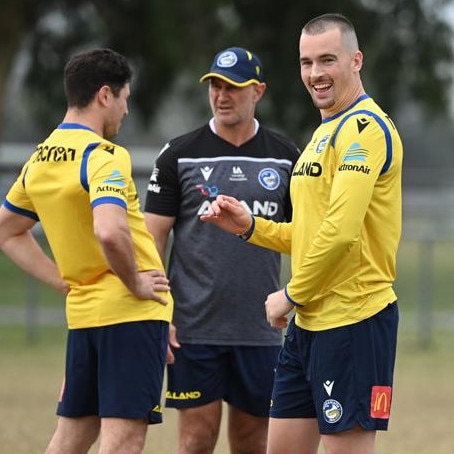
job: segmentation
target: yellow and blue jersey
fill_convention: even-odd
[[[173,305],[171,294],[166,294],[169,303],[166,307],[152,300],[141,300],[132,295],[117,276],[111,270],[94,233],[92,209],[99,204],[114,203],[127,210],[127,216],[134,246],[138,270],[165,269],[156,250],[153,237],[148,233],[140,208],[138,195],[132,176],[130,155],[126,149],[102,138],[90,129],[78,124],[62,123],[43,143],[39,144],[22,170],[20,175],[7,195],[4,205],[12,211],[40,221],[63,279],[71,286],[66,302],[67,319],[69,328],[82,328],[102,326],[125,322],[145,320],[159,320],[170,321]]]
[[[375,314],[397,298],[392,287],[396,274],[396,255],[401,233],[401,177],[403,149],[400,137],[392,121],[369,96],[364,95],[347,109],[332,117],[324,119],[313,135],[293,170],[290,189],[293,208],[293,222],[277,224],[260,218],[255,219],[255,227],[250,242],[291,254],[292,278],[285,288],[286,297],[296,305],[296,324],[302,328],[315,331],[333,328],[361,321]]]

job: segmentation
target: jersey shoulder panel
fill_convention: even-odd
[[[174,138],[167,143],[160,152],[157,160],[161,162],[178,159],[178,158],[183,156],[188,157],[186,156],[194,157],[203,156],[204,151],[203,144],[211,140],[216,137],[210,129],[208,123],[206,125]]]
[[[346,112],[337,125],[332,141],[332,145],[336,149],[348,147],[347,153],[356,153],[360,143],[372,149],[386,151],[380,156],[376,157],[382,161],[381,174],[386,173],[395,157],[397,152],[398,162],[402,153],[402,145],[400,137],[394,124],[390,118],[371,98],[367,98],[350,111]],[[375,146],[381,143],[383,144],[383,148]]]

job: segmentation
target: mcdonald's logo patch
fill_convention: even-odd
[[[392,392],[392,387],[388,386],[373,386],[372,388],[370,413],[372,418],[389,419],[390,415],[391,402]]]

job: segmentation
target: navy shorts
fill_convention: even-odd
[[[357,323],[342,327],[321,331],[307,331],[296,326],[293,319],[289,325],[277,367],[270,414],[271,418],[317,418],[321,435],[345,431],[351,429],[358,424],[365,430],[387,430],[391,404],[394,366],[396,351],[398,319],[398,303],[393,303],[372,317]]]
[[[68,417],[97,416],[147,420],[149,424],[162,423],[161,397],[168,340],[168,323],[161,321],[139,321],[94,328],[68,330],[65,379],[57,410],[58,415]]]
[[[223,346],[182,344],[180,348],[173,350],[175,357],[175,363],[168,366],[168,389],[166,395],[166,407],[181,409],[198,407],[220,399],[237,408],[251,415],[259,417],[268,417],[275,369],[280,346],[251,347],[247,346]]]

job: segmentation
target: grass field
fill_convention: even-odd
[[[452,454],[454,447],[454,437],[452,431],[452,409],[454,405],[454,394],[452,390],[452,379],[454,372],[452,346],[454,342],[454,332],[436,332],[434,344],[430,349],[416,348],[413,334],[402,329],[399,345],[392,414],[389,431],[378,435],[378,454]],[[0,331],[0,419],[2,423],[0,431],[0,452],[7,454],[38,454],[42,453],[54,429],[56,419],[54,412],[63,372],[64,342],[64,328],[40,328],[38,342],[31,344],[27,342],[23,328],[1,326]],[[174,451],[176,436],[176,411],[169,410],[164,412],[165,424],[150,427],[145,454],[170,454]],[[224,427],[216,454],[228,454]]]
[[[454,400],[452,385],[454,374],[454,309],[452,303],[454,267],[454,243],[440,243],[425,245],[407,240],[402,245],[399,254],[398,280],[396,286],[399,297],[401,323],[394,391],[393,409],[389,431],[378,435],[378,454],[451,454],[454,450],[452,411]],[[41,317],[37,325],[32,343],[24,325],[7,319],[8,309],[13,309],[22,314],[31,300],[37,305],[36,309],[41,316],[46,309],[62,312],[63,299],[52,291],[36,285],[0,256],[0,419],[2,423],[0,430],[0,452],[7,454],[42,454],[54,429],[56,400],[60,389],[63,372],[65,330],[63,326],[46,326],[46,320]],[[164,412],[165,424],[150,427],[145,454],[165,454],[174,452],[176,437],[176,411],[170,410]],[[228,454],[224,428],[215,454]]]

